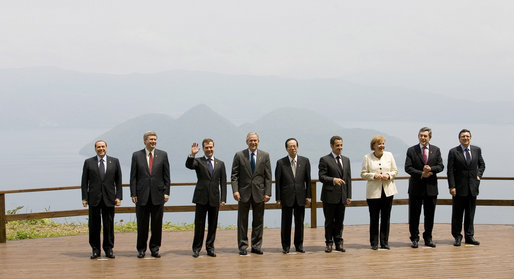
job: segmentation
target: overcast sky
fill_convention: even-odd
[[[249,75],[267,75],[298,78],[336,78],[369,85],[400,86],[439,94],[483,100],[514,100],[514,2],[510,0],[500,1],[440,0],[429,1],[391,0],[356,1],[272,0],[247,1],[241,0],[172,1],[82,0],[56,0],[12,1],[0,0],[0,69],[42,66],[49,66],[78,71],[122,74],[138,72],[149,73],[171,70],[186,70]]]

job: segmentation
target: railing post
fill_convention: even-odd
[[[1,193],[0,196],[0,243],[6,243],[6,224],[5,205],[5,194]]]
[[[316,181],[311,181],[311,206],[310,204],[311,210],[311,228],[317,228],[317,198]]]

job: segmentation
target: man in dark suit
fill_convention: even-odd
[[[345,206],[351,205],[351,168],[349,158],[341,155],[343,147],[343,139],[339,136],[333,136],[330,140],[330,144],[332,151],[330,154],[320,158],[319,167],[319,179],[322,185],[321,199],[323,203],[323,210],[325,218],[325,233],[326,245],[325,252],[329,253],[332,252],[332,247],[334,243],[337,251],[345,252],[342,235],[343,231],[343,226],[345,211]]]
[[[305,206],[309,206],[311,199],[311,170],[310,163],[308,158],[297,155],[298,147],[297,139],[291,138],[285,141],[285,147],[289,155],[277,161],[275,173],[276,195],[277,203],[282,206],[281,223],[281,235],[282,251],[285,255],[289,253],[291,242],[291,226],[293,213],[294,213],[295,227],[294,244],[297,252],[305,253],[303,246]]]
[[[424,127],[419,130],[418,137],[419,143],[411,147],[407,150],[405,165],[405,171],[410,175],[408,192],[409,194],[409,225],[411,245],[412,248],[418,248],[419,236],[419,223],[422,205],[424,213],[424,230],[423,237],[425,246],[436,248],[436,246],[432,239],[432,233],[434,221],[434,217],[437,200],[438,191],[437,180],[437,173],[441,172],[444,168],[440,150],[436,145],[428,144],[432,136],[431,128]]]
[[[252,209],[253,216],[252,227],[251,252],[257,254],[263,254],[262,248],[264,204],[269,201],[271,194],[271,190],[272,178],[269,154],[257,148],[259,143],[259,137],[256,133],[252,132],[247,135],[246,141],[248,148],[235,154],[232,167],[231,179],[234,199],[238,202],[238,246],[240,255],[247,255],[248,241],[247,231],[248,229],[248,217],[250,206]]]
[[[198,180],[194,192],[193,201],[196,205],[195,214],[195,229],[192,247],[193,252],[192,256],[197,258],[202,247],[205,228],[205,220],[208,212],[208,232],[206,242],[207,256],[216,257],[214,246],[218,221],[218,217],[219,207],[225,205],[226,199],[226,188],[227,180],[224,162],[218,159],[213,157],[214,149],[214,141],[208,138],[203,140],[202,146],[205,156],[198,158],[194,158],[200,149],[197,143],[193,143],[191,150],[191,154],[187,159],[185,164],[187,168],[195,170]]]
[[[464,129],[459,132],[459,137],[460,145],[450,150],[448,157],[448,166],[447,173],[450,192],[452,196],[452,235],[455,239],[454,246],[461,246],[462,236],[461,232],[462,228],[463,215],[464,213],[464,226],[465,240],[466,244],[477,245],[481,243],[474,239],[474,219],[477,195],[479,194],[479,186],[481,178],[485,169],[485,163],[482,156],[480,147],[470,145],[471,137],[470,130]]]
[[[82,199],[82,203],[85,208],[89,205],[89,218],[88,222],[89,230],[89,241],[92,251],[91,259],[97,259],[100,255],[100,239],[101,223],[103,219],[103,248],[105,253],[108,258],[116,258],[113,252],[114,240],[114,216],[115,212],[114,207],[121,205],[122,195],[122,176],[120,164],[118,159],[110,156],[106,156],[107,148],[107,143],[103,140],[99,140],[95,142],[95,150],[98,155],[85,160],[83,168],[81,185]]]
[[[145,148],[139,151],[134,152],[132,157],[131,166],[130,189],[132,200],[136,205],[137,229],[137,244],[138,258],[144,258],[147,247],[149,223],[151,217],[151,236],[149,246],[152,257],[160,258],[159,250],[161,245],[162,233],[162,224],[164,203],[168,201],[170,192],[170,168],[167,154],[166,152],[155,148],[157,141],[157,134],[152,131],[144,133],[144,140]]]

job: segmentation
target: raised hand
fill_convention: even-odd
[[[191,155],[193,155],[193,156],[197,154],[200,150],[200,148],[198,144],[198,142],[197,144],[196,142],[192,144],[191,151]]]

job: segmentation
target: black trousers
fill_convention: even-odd
[[[304,224],[305,206],[300,206],[295,202],[293,207],[289,207],[282,205],[281,216],[281,240],[282,248],[286,250],[290,248],[291,244],[291,239],[292,219],[294,214],[295,231],[294,236],[294,244],[297,249],[303,248]]]
[[[423,239],[426,241],[431,241],[434,222],[435,210],[437,202],[437,196],[417,196],[409,195],[409,225],[410,237],[411,241],[419,241],[419,225],[422,206],[423,207],[424,217],[424,228]]]
[[[343,240],[342,236],[344,225],[345,206],[342,202],[335,204],[325,203],[324,201],[323,206],[323,210],[325,218],[325,236],[326,244],[331,245],[335,242],[336,245],[342,245],[344,240]]]
[[[476,205],[477,196],[472,196],[462,197],[456,196],[452,198],[452,227],[451,231],[454,238],[458,237],[462,240],[462,236],[461,232],[462,230],[463,214],[464,216],[464,228],[465,240],[468,240],[474,237],[474,220]]]
[[[208,231],[206,241],[206,247],[207,251],[214,251],[214,241],[215,241],[218,218],[219,207],[217,206],[214,207],[209,205],[196,204],[195,213],[195,226],[194,237],[192,247],[192,251],[200,251],[203,245],[203,241],[205,230],[205,221],[208,216]]]
[[[254,202],[251,196],[249,202],[238,202],[238,247],[240,251],[245,251],[249,246],[247,233],[248,229],[248,217],[250,208],[252,208],[252,226],[251,245],[252,249],[261,250],[262,244],[263,230],[264,202]]]
[[[145,252],[147,248],[148,235],[149,231],[150,219],[151,217],[151,236],[149,246],[151,252],[158,252],[161,245],[162,233],[162,228],[163,212],[164,204],[154,205],[149,201],[145,206],[136,206],[137,228],[137,250],[140,251]]]
[[[383,246],[388,245],[388,241],[390,226],[390,216],[392,205],[393,197],[395,196],[386,197],[383,188],[382,190],[381,199],[367,199],[369,209],[370,219],[370,244],[373,246],[378,246],[379,242],[379,231],[380,233],[380,245]],[[379,220],[380,222],[380,231],[379,228]]]
[[[89,243],[93,251],[100,252],[100,236],[102,219],[103,221],[103,243],[102,247],[105,252],[111,252],[114,245],[114,207],[105,206],[103,200],[96,206],[89,206],[89,219],[88,223],[89,233]]]

